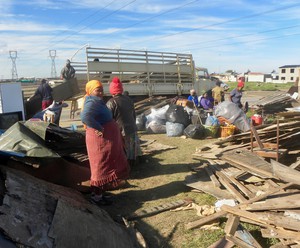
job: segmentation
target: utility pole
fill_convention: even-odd
[[[56,78],[57,76],[55,64],[56,50],[49,50],[49,55],[51,59],[52,63],[51,68],[51,78]]]
[[[11,68],[12,74],[12,80],[17,80],[18,78],[17,70],[16,66],[17,52],[18,51],[9,51],[9,54],[12,61],[12,70]]]

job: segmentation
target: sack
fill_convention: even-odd
[[[150,122],[146,124],[146,129],[147,133],[154,134],[152,133],[157,134],[161,134],[166,133],[166,126],[164,121],[157,119],[159,120],[155,120]]]
[[[189,126],[184,129],[184,134],[188,137],[194,139],[201,139],[205,138],[205,128],[201,125],[198,124],[194,125],[195,124],[190,124]]]
[[[178,123],[166,122],[166,130],[167,136],[172,137],[177,137],[182,135],[183,134],[184,126],[183,124]]]
[[[146,123],[147,119],[144,113],[141,114],[136,117],[136,122],[137,130],[140,131],[144,131],[146,128]]]
[[[184,127],[188,126],[191,123],[189,114],[186,112],[182,106],[171,104],[166,112],[166,121],[174,123],[180,123],[184,125]]]

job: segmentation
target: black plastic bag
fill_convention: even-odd
[[[184,125],[184,127],[187,127],[191,122],[189,114],[185,111],[183,107],[178,105],[172,104],[171,104],[166,112],[166,121],[174,123],[179,123]]]
[[[201,139],[205,138],[205,127],[204,129],[203,125],[197,124],[190,124],[184,129],[184,133],[188,138],[197,139]]]

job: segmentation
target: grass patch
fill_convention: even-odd
[[[294,83],[286,83],[282,84],[268,83],[250,82],[246,82],[245,85],[244,90],[249,91],[277,91],[282,90],[284,91],[289,89],[290,87],[294,85]],[[229,89],[230,91],[234,89],[237,85],[237,82],[228,82]]]

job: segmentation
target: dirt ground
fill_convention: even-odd
[[[157,152],[154,154],[143,156],[139,164],[131,168],[131,172],[128,187],[114,191],[113,204],[110,206],[102,206],[116,221],[122,223],[122,217],[128,217],[139,211],[155,207],[180,200],[191,200],[199,205],[214,205],[216,199],[208,194],[197,192],[185,185],[185,178],[192,173],[191,168],[200,164],[200,160],[192,155],[198,147],[215,141],[215,139],[207,139],[201,140],[187,139],[179,137],[169,137],[165,134],[153,134],[139,133],[141,140],[155,140],[161,144],[174,146],[177,148],[169,150]],[[224,234],[223,229],[213,230],[201,230],[200,228],[192,230],[186,230],[185,225],[190,222],[200,218],[194,209],[184,211],[167,211],[159,213],[149,217],[139,218],[131,222],[142,234],[150,248],[155,247],[172,247],[205,248],[221,238]],[[272,94],[275,92],[248,92],[244,94],[244,101],[249,101],[250,105],[267,94]],[[77,125],[81,125],[78,115],[74,120],[68,120],[68,109],[64,109],[63,113],[64,117],[60,126],[67,127],[73,124]],[[270,247],[266,242],[262,247]]]
[[[199,165],[199,160],[193,158],[192,154],[195,152],[197,147],[204,143],[206,144],[213,141],[212,139],[200,140],[186,139],[178,137],[167,137],[166,134],[158,134],[154,135],[146,134],[140,134],[142,140],[155,140],[162,144],[176,146],[177,148],[165,151],[157,152],[156,154],[144,156],[140,164],[133,167],[131,171],[131,175],[128,181],[130,185],[128,188],[114,191],[115,196],[113,205],[103,207],[116,221],[120,221],[120,216],[127,217],[138,211],[181,200],[191,200],[200,205],[208,204],[212,206],[216,200],[212,196],[202,193],[192,191],[192,188],[187,187],[184,181],[186,176],[190,174],[193,166]],[[222,236],[222,231],[208,231],[196,230],[190,231],[186,230],[184,225],[199,218],[196,214],[196,210],[174,212],[170,211],[163,212],[149,217],[137,219],[134,223],[136,228],[142,233],[149,247],[207,247],[212,243]]]

